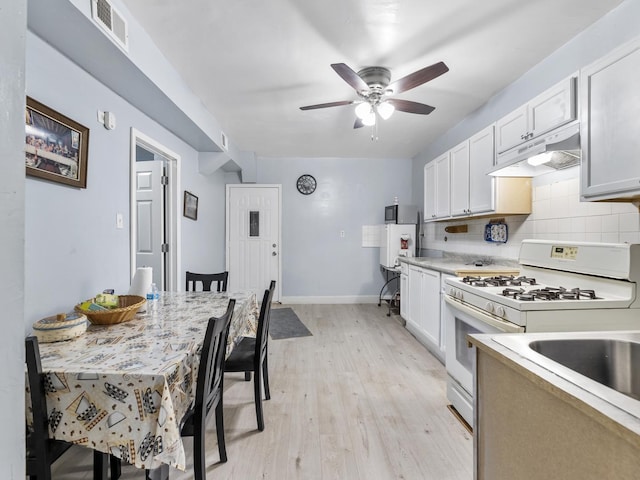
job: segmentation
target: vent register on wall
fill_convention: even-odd
[[[107,0],[91,0],[91,4],[92,18],[102,29],[110,39],[124,51],[128,53],[128,25],[125,19],[115,7]]]

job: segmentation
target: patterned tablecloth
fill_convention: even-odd
[[[257,306],[255,294],[247,292],[215,293],[206,292],[166,293],[161,295],[156,313],[138,314],[132,321],[110,326],[91,325],[81,337],[63,342],[39,344],[43,370],[47,374],[46,383],[51,437],[79,444],[114,455],[140,468],[155,468],[164,463],[179,469],[185,470],[185,453],[180,434],[179,423],[195,395],[199,352],[209,317],[224,315],[230,297],[237,300],[229,336],[229,351],[241,335],[255,336]]]

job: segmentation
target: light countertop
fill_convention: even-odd
[[[476,266],[474,261],[465,259],[458,257],[399,257],[400,262],[409,264],[438,271],[445,273],[459,276],[472,275],[488,276],[502,274],[507,275],[509,274],[514,275],[519,272],[519,267],[516,261],[506,259],[502,260],[498,260],[494,259],[488,262],[483,262],[482,266]]]

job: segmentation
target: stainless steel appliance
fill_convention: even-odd
[[[394,204],[385,207],[385,224],[416,224],[418,220],[418,210],[416,206],[412,205],[401,205]]]
[[[520,276],[478,277],[453,277],[446,280],[445,312],[447,388],[448,399],[469,424],[473,424],[472,379],[474,351],[467,347],[466,334],[471,333],[579,331],[640,330],[640,301],[637,297],[637,285],[640,280],[640,244],[617,244],[532,240],[524,240],[521,246],[519,258]]]

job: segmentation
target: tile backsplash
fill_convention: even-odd
[[[463,219],[425,224],[422,248],[455,253],[469,253],[514,259],[518,258],[521,241],[528,238],[617,243],[640,243],[640,214],[637,207],[630,203],[598,202],[580,202],[578,167],[533,179],[532,203],[532,213],[527,216],[510,216],[504,217],[508,227],[508,242],[502,245],[484,241],[484,227],[492,218],[474,219]],[[445,233],[446,225],[468,224],[468,233]]]

